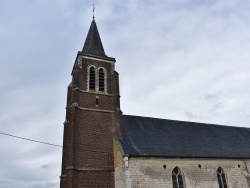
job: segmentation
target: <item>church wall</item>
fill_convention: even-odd
[[[245,165],[246,163],[248,173],[250,173],[250,159],[246,159],[245,161]]]
[[[120,146],[118,141],[114,138],[113,142],[114,146],[114,161],[115,177],[115,187],[120,188],[126,187],[126,183],[125,166],[123,158],[121,146]]]
[[[246,173],[248,179],[247,180],[250,186],[250,159],[246,159],[248,160],[245,160],[246,168],[247,166]]]
[[[169,188],[173,188],[172,181],[172,171],[177,165],[183,173],[185,188],[219,188],[218,183],[216,171],[217,171],[218,167],[222,167],[226,175],[227,182],[228,188],[250,188],[250,187],[245,176],[242,172],[247,171],[246,164],[243,160],[239,159],[186,159],[152,158],[144,158],[142,157],[138,158],[129,158],[129,164],[128,171],[129,169],[128,178],[131,184],[126,187],[140,187]],[[166,164],[166,168],[162,167]],[[247,160],[247,161],[249,165],[249,160]]]

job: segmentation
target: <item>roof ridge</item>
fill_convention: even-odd
[[[123,114],[123,116],[128,116],[141,118],[154,119],[159,120],[163,120],[177,122],[189,123],[196,124],[206,125],[215,126],[227,127],[238,128],[242,128],[249,129],[250,131],[250,128],[248,127],[242,127],[227,125],[218,124],[208,123],[198,122],[188,121],[180,120],[170,119],[166,119],[154,117],[143,116],[133,115],[129,115]]]

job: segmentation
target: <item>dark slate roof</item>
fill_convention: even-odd
[[[124,133],[124,137],[120,142],[124,151],[124,153],[130,156],[141,156],[164,157],[183,157],[218,158],[250,158],[250,129],[248,128],[226,126],[209,124],[189,122],[170,120],[152,118],[136,116],[124,115],[122,117],[122,124]]]
[[[101,40],[96,23],[94,19],[93,19],[87,35],[82,51],[82,52],[87,54],[94,55],[101,57],[108,57],[105,53]]]

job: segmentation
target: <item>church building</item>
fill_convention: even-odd
[[[94,17],[93,19],[82,50],[77,53],[72,72],[72,81],[68,87],[68,91],[66,111],[66,118],[64,125],[63,151],[60,188],[89,188],[93,187],[108,188],[187,188],[250,188],[250,128],[237,127],[162,119],[138,116],[124,115],[120,109],[119,75],[115,70],[116,59],[106,55],[101,40]]]

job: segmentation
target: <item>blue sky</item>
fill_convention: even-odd
[[[116,69],[120,75],[121,110],[126,114],[172,119],[238,126],[250,127],[250,57],[249,53],[250,45],[250,2],[241,0],[202,1],[192,0],[149,0],[145,1],[137,0],[118,1],[112,0],[96,1],[64,0],[0,0],[0,92],[0,132],[12,134],[55,144],[62,145],[63,125],[65,118],[66,92],[71,79],[70,75],[77,52],[82,49],[92,18],[92,3],[96,6],[95,16],[100,35],[107,55],[116,58]],[[17,188],[21,187],[36,188],[59,187],[59,180],[61,164],[61,148],[43,145],[0,135],[1,142],[0,149],[1,153],[0,188],[4,187]]]

